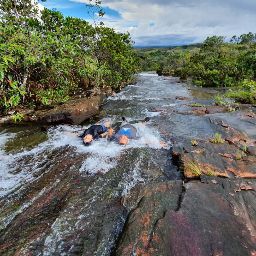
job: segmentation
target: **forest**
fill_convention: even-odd
[[[44,8],[41,12],[30,0],[22,1],[13,0],[9,1],[0,0],[0,113],[5,114],[10,110],[22,107],[34,109],[39,106],[60,104],[70,99],[74,94],[82,93],[87,96],[108,87],[114,90],[119,90],[133,80],[135,74],[139,71],[155,71],[160,75],[169,75],[179,77],[183,80],[190,81],[195,85],[203,87],[223,87],[230,88],[226,96],[242,103],[256,103],[256,34],[251,33],[235,36],[229,42],[222,36],[210,36],[201,44],[188,46],[159,49],[135,49],[130,34],[118,33],[114,29],[106,27],[102,22],[94,26],[82,19],[70,17],[65,17],[60,12]],[[104,16],[103,12],[99,8],[99,16]],[[96,0],[96,5],[100,5]]]
[[[216,36],[208,37],[202,44],[186,47],[179,47],[163,49],[136,49],[140,60],[140,65],[143,70],[155,70],[160,75],[167,75],[176,76],[186,81],[191,80],[194,85],[205,87],[222,87],[231,88],[227,92],[226,96],[234,99],[238,102],[245,103],[256,103],[256,34],[248,33],[238,37],[234,36],[230,41],[226,41],[224,37],[220,36]]]
[[[66,101],[80,89],[83,93],[88,94],[106,87],[110,87],[114,90],[118,90],[128,83],[132,78],[137,69],[136,58],[133,48],[131,39],[129,34],[118,33],[102,24],[91,25],[86,20],[70,17],[65,17],[59,12],[44,8],[41,12],[30,0],[22,1],[10,1],[0,0],[0,104],[0,112],[5,113],[9,110],[22,106],[33,108],[42,105],[49,105],[62,103]],[[98,15],[103,15],[101,8]]]

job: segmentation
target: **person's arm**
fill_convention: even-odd
[[[83,134],[77,135],[81,138],[85,137],[88,133],[89,129],[87,129],[82,133]]]

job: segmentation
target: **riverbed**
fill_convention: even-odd
[[[43,129],[39,126],[9,127],[0,130],[0,255],[163,255],[254,255],[256,249],[254,241],[255,223],[255,215],[253,203],[255,199],[254,180],[238,182],[246,182],[249,189],[244,192],[242,201],[230,196],[236,188],[238,179],[233,183],[233,175],[225,179],[217,177],[207,177],[190,181],[186,179],[180,163],[173,159],[173,151],[178,146],[184,151],[194,151],[188,145],[192,140],[207,141],[217,132],[221,132],[217,122],[223,121],[228,127],[236,125],[237,132],[244,132],[250,139],[251,146],[256,138],[255,119],[246,114],[256,112],[253,107],[232,113],[220,111],[209,112],[213,105],[213,96],[220,93],[214,89],[201,89],[190,86],[172,77],[160,77],[153,73],[143,73],[138,75],[137,83],[126,87],[123,91],[105,101],[97,121],[108,119],[114,123],[121,122],[122,116],[135,125],[138,131],[139,139],[130,141],[126,147],[104,139],[96,140],[90,147],[85,147],[78,135],[90,125],[58,125]],[[229,225],[236,225],[237,230],[229,229]],[[243,204],[242,213],[237,209]],[[142,121],[147,117],[151,119],[147,122]],[[200,107],[192,107],[196,102]],[[223,240],[228,238],[228,246]],[[208,110],[202,114],[202,108]]]

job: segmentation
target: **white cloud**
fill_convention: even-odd
[[[239,35],[250,31],[255,32],[256,16],[256,0],[165,0],[103,0],[103,5],[119,12],[122,18],[120,19],[105,20],[106,25],[108,25],[123,32],[129,31],[135,41],[140,42],[142,38],[148,38],[172,35],[178,35],[183,38],[194,38],[194,41],[202,41],[206,36],[215,34],[229,37],[235,34]],[[83,2],[88,3],[88,0],[71,0],[74,2]],[[151,25],[153,22],[154,26]]]

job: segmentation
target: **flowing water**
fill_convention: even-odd
[[[102,110],[101,116],[109,118],[113,123],[121,121],[122,115],[129,121],[133,122],[138,130],[139,139],[131,141],[128,146],[121,146],[103,139],[94,142],[92,146],[88,147],[84,147],[80,138],[76,135],[81,133],[86,127],[78,126],[62,125],[50,128],[47,133],[36,127],[10,128],[0,131],[0,144],[1,148],[0,155],[1,163],[0,196],[4,196],[30,182],[35,177],[42,167],[43,163],[47,162],[50,151],[57,150],[64,147],[72,147],[73,154],[79,154],[84,156],[84,160],[80,168],[80,172],[92,175],[99,173],[104,173],[121,164],[118,161],[121,154],[135,148],[144,150],[147,149],[152,153],[152,160],[156,161],[154,152],[158,152],[163,159],[162,168],[168,169],[169,148],[171,147],[171,133],[165,128],[171,121],[168,114],[174,111],[179,105],[176,99],[177,96],[182,96],[189,97],[188,91],[184,87],[172,80],[161,78],[153,74],[140,74],[138,83],[127,87],[120,93],[113,97],[109,97]],[[171,169],[173,173],[167,173],[174,178],[179,177],[175,169]],[[147,123],[142,122],[145,117],[150,117],[150,121]]]
[[[87,246],[88,253],[83,255],[109,255],[121,231],[128,213],[131,206],[120,203],[130,192],[134,187],[152,182],[174,180],[180,180],[181,176],[176,167],[172,164],[171,157],[172,144],[177,138],[184,137],[194,139],[211,136],[214,132],[208,118],[182,114],[189,109],[188,104],[194,101],[193,95],[197,95],[197,102],[202,103],[210,102],[209,98],[216,91],[206,91],[202,94],[198,94],[195,88],[189,88],[185,84],[179,83],[177,79],[160,77],[154,74],[146,73],[139,75],[136,85],[127,86],[123,91],[112,97],[108,98],[103,106],[100,118],[110,118],[113,123],[120,122],[123,115],[138,128],[139,139],[130,141],[129,145],[124,146],[102,139],[95,141],[90,147],[85,147],[78,136],[87,126],[62,125],[51,127],[46,132],[37,127],[8,128],[0,130],[0,205],[2,210],[0,214],[1,244],[7,243],[15,232],[14,245],[5,245],[11,247],[10,252],[19,248],[23,254],[33,251],[37,255],[74,255],[82,251]],[[146,123],[141,121],[146,117],[150,117],[150,121]],[[182,98],[186,99],[185,105]]]

